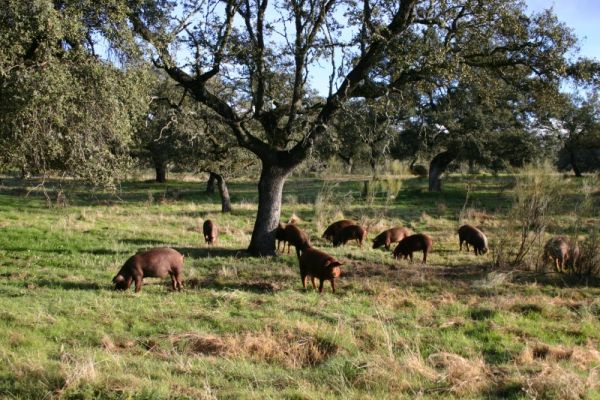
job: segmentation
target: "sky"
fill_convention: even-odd
[[[539,11],[552,7],[559,20],[571,28],[579,39],[580,55],[600,59],[600,0],[526,0],[529,11]]]

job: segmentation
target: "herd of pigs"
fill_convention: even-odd
[[[306,289],[307,279],[311,278],[312,287],[316,290],[315,279],[319,279],[319,292],[322,293],[324,281],[329,280],[335,294],[335,279],[340,277],[342,263],[325,252],[312,247],[308,235],[293,221],[286,224],[280,223],[276,231],[277,252],[283,242],[283,252],[287,244],[289,253],[291,245],[295,247],[298,259],[303,288]],[[136,293],[140,291],[144,277],[171,277],[173,290],[182,290],[182,279],[184,256],[174,249],[163,247],[138,253],[128,259],[113,280],[117,290],[128,290],[134,281]],[[413,252],[423,251],[423,263],[427,262],[427,255],[431,251],[433,242],[429,235],[422,233],[413,234],[409,229],[402,227],[394,227],[382,232],[373,239],[373,249],[384,246],[389,252],[391,244],[398,243],[392,253],[393,257],[413,260]],[[367,229],[350,220],[343,220],[332,223],[321,236],[335,246],[343,245],[355,239],[361,248],[367,236]],[[557,271],[562,271],[579,256],[579,248],[571,244],[567,237],[557,236],[548,241],[544,249],[544,259],[554,261]],[[469,252],[469,244],[473,246],[476,255],[484,255],[488,250],[488,241],[486,235],[477,228],[467,224],[458,229],[460,251],[464,242]],[[204,238],[207,244],[212,245],[217,241],[218,229],[214,221],[206,220],[203,226]]]

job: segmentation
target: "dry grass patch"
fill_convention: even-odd
[[[591,382],[584,382],[581,377],[576,374],[561,367],[558,363],[545,364],[541,371],[532,377],[527,379],[524,386],[525,393],[536,399],[548,399],[577,400],[583,398],[586,392],[590,387]]]
[[[325,361],[330,357],[338,353],[339,349],[335,343],[305,332],[285,330],[281,332],[277,332],[267,329],[261,332],[248,332],[241,334],[219,336],[215,335],[205,335],[194,333],[187,333],[168,336],[170,341],[176,347],[181,349],[188,354],[237,358],[248,358],[258,362],[276,363],[291,368],[298,368],[317,365]]]
[[[552,346],[547,344],[537,342],[535,343],[529,343],[519,355],[518,362],[523,365],[528,365],[533,363],[538,360],[543,360],[557,362],[565,360],[574,362],[576,366],[582,369],[586,369],[592,366],[600,366],[600,352],[590,343],[586,346],[577,346],[569,347],[561,345]]]
[[[483,359],[479,358],[469,359],[464,358],[456,354],[444,352],[431,354],[427,361],[435,368],[439,375],[438,379],[449,385],[449,391],[460,396],[477,393],[490,386],[490,373],[488,368]]]

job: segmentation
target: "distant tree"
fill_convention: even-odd
[[[79,177],[96,184],[109,185],[128,169],[129,163],[128,147],[135,127],[145,108],[145,69],[134,66],[118,68],[99,59],[94,52],[93,33],[102,29],[99,16],[102,11],[91,2],[34,0],[25,2],[10,0],[2,3],[0,18],[0,166],[4,169],[19,169],[24,175],[57,173]]]
[[[557,162],[559,169],[572,169],[576,177],[581,177],[583,172],[600,170],[600,101],[596,92],[592,92],[586,98],[578,95],[564,95],[564,106],[552,125],[553,131],[557,136],[561,144]]]

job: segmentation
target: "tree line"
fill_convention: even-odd
[[[249,250],[254,255],[275,254],[275,233],[280,215],[283,186],[288,176],[308,160],[338,157],[350,170],[360,163],[375,171],[385,158],[407,159],[416,173],[428,173],[430,191],[442,190],[441,175],[458,162],[499,171],[541,158],[553,158],[560,167],[572,169],[575,174],[600,168],[600,143],[598,87],[600,69],[598,61],[576,56],[577,37],[549,10],[528,15],[521,1],[437,0],[181,0],[31,0],[4,0],[0,16],[0,165],[4,171],[17,170],[23,175],[59,173],[108,187],[138,164],[153,167],[158,181],[165,181],[168,169],[209,173],[208,189],[216,183],[222,195],[224,211],[229,209],[226,178],[258,170],[258,210]],[[565,92],[565,84],[578,89]]]

